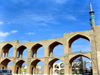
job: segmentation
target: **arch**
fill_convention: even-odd
[[[69,59],[69,64],[71,65],[74,59],[79,58],[77,57],[83,56],[89,59],[91,59],[89,57],[82,54],[77,54],[79,55],[73,56],[73,57]]]
[[[60,44],[60,45],[64,45],[61,43],[56,41],[52,43],[49,45],[49,56],[52,57],[53,57],[53,51],[54,47],[55,47]]]
[[[53,74],[54,73],[53,70],[54,72],[53,67],[54,61],[55,63],[58,59],[59,60],[61,59],[55,58],[51,60],[50,60],[48,64],[49,70],[49,74]],[[59,63],[58,65],[60,66]],[[61,61],[62,61],[63,60],[61,60]]]
[[[37,63],[38,63],[42,60],[38,59],[36,59],[32,61],[30,65],[30,73],[32,74],[36,74],[36,67]],[[43,63],[44,63],[44,62],[43,61]]]
[[[13,62],[9,59],[7,58],[3,60],[2,60],[0,64],[1,64],[1,69],[7,70],[7,66],[10,61]],[[13,64],[13,63],[12,62],[12,64]]]
[[[20,60],[16,62],[15,67],[15,73],[17,74],[21,74],[21,72],[22,64],[26,61],[22,60]],[[26,64],[27,64],[27,63],[26,62]]]
[[[34,45],[31,49],[31,56],[32,58],[36,58],[37,56],[37,51],[40,47],[44,46],[38,43]]]
[[[71,52],[71,46],[74,41],[80,38],[86,39],[86,40],[90,41],[89,37],[81,34],[77,34],[75,35],[68,40],[69,50],[70,54]]]
[[[71,58],[70,58],[70,60],[69,60],[69,69],[70,71],[69,71],[70,74],[74,74],[74,71],[77,74],[76,69],[80,71],[79,73],[81,74],[85,73],[85,70],[83,70],[83,67],[84,67],[84,62],[83,61],[84,61],[84,59],[81,61],[82,58],[84,58],[84,57],[87,58],[91,60],[88,56],[81,54],[76,55]],[[75,61],[74,63],[72,63],[73,61],[76,60],[76,58],[80,57],[79,59],[77,59],[78,61]],[[81,65],[81,68],[80,68]],[[82,56],[84,56],[82,57]],[[79,62],[78,62],[79,61]],[[76,69],[75,68],[76,68]]]
[[[16,57],[18,58],[22,58],[23,56],[23,51],[28,48],[22,45],[19,47],[18,46]]]
[[[4,45],[2,49],[1,55],[3,58],[3,54],[4,52],[4,57],[8,57],[10,48],[14,46],[10,44],[5,44],[7,45]]]

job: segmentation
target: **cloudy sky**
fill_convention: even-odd
[[[0,0],[0,42],[16,40],[19,40],[19,42],[24,42],[35,41],[49,39],[58,38],[62,38],[64,33],[79,31],[91,30],[91,28],[89,19],[89,2],[90,0]],[[96,25],[100,25],[100,0],[91,0],[92,3],[93,9],[95,12],[95,17]],[[85,48],[86,52],[88,49],[90,52],[89,42],[87,42],[87,47],[85,47],[82,45],[78,46],[77,44],[72,47],[76,47],[73,49],[77,49],[77,45],[79,48],[80,49]],[[57,47],[60,48],[63,50],[63,47]],[[61,56],[63,55],[61,54],[57,54]],[[83,42],[83,41],[84,40],[80,41]],[[80,43],[79,41],[78,45]]]

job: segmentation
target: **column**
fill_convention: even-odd
[[[21,74],[21,67],[19,67],[18,72],[18,74]]]
[[[51,65],[49,69],[51,75],[52,73],[53,75],[53,67]]]
[[[22,58],[22,53],[23,52],[19,51],[19,58]]]
[[[64,69],[65,74],[69,75],[70,74],[69,71],[70,73],[69,66],[70,65],[65,65],[65,71]]]
[[[31,50],[28,49],[27,58],[31,58],[32,57],[32,53]]]
[[[68,44],[66,44],[64,45],[64,56],[66,56],[68,53],[71,53],[71,49],[68,47]],[[69,50],[70,49],[70,50]],[[70,51],[70,52],[69,52]]]
[[[33,67],[33,74],[36,74],[36,67]]]
[[[34,53],[34,58],[36,58],[36,54],[37,56],[35,49],[34,51],[33,55]]]
[[[15,57],[16,59],[17,55],[17,48],[14,48],[13,57]]]
[[[50,58],[51,57],[53,57],[53,48],[49,48],[48,52],[49,51]]]
[[[16,72],[16,66],[14,64],[12,67],[12,73],[15,74]]]
[[[8,57],[8,50],[6,53],[6,57]]]
[[[44,65],[44,74],[49,74],[49,66],[48,65]]]
[[[49,55],[49,51],[48,47],[45,48],[44,46],[44,57],[48,57]]]
[[[27,74],[31,74],[31,70],[30,66],[27,66]]]

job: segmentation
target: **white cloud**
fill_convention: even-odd
[[[4,22],[0,22],[0,25],[4,24],[2,23]]]
[[[30,33],[25,33],[29,35],[34,35],[36,33],[32,32],[28,32]]]
[[[12,30],[11,33],[15,33],[19,31],[16,30]]]
[[[0,34],[0,37],[6,37],[10,34],[7,32],[3,32],[1,30]]]
[[[9,35],[12,33],[16,33],[17,31],[18,30],[14,30],[10,32],[4,32],[0,31],[0,42],[6,41],[4,39]]]

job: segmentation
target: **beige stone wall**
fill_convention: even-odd
[[[77,57],[80,56],[84,56],[91,59],[92,60],[93,72],[95,74],[99,73],[98,72],[98,68],[100,71],[100,63],[99,65],[100,59],[99,60],[100,50],[100,26],[97,26],[93,27],[93,30],[77,32],[65,33],[64,32],[64,37],[62,38],[52,39],[37,41],[21,43],[18,42],[18,40],[13,41],[1,42],[0,47],[0,62],[1,66],[2,66],[6,67],[6,63],[9,63],[7,62],[12,61],[13,67],[13,73],[15,73],[16,65],[18,66],[16,67],[20,67],[20,63],[21,64],[24,62],[28,63],[27,64],[27,73],[30,73],[30,69],[33,62],[35,63],[33,64],[39,63],[37,62],[42,61],[44,64],[44,74],[46,74],[50,73],[49,70],[50,64],[51,66],[53,62],[60,59],[61,60],[64,62],[65,66],[65,74],[69,74],[71,73],[71,69],[70,64],[72,59]],[[91,52],[87,53],[76,53],[72,54],[71,51],[71,45],[74,41],[78,39],[79,38],[83,38],[90,41],[91,47]],[[53,57],[53,48],[59,44],[62,44],[64,48],[64,56],[60,57]],[[9,50],[9,49],[12,45],[14,48],[13,57],[8,57],[7,56],[8,56],[7,51],[5,52],[6,54],[6,57],[3,57],[2,58],[2,54],[4,51],[5,50]],[[44,48],[44,58],[37,58],[36,56],[36,52],[42,45]],[[25,59],[22,58],[22,53],[25,48],[27,48],[28,52],[27,54],[27,58]],[[20,53],[19,58],[15,58],[17,57],[17,51],[21,52]],[[32,55],[32,50],[34,53],[33,57],[31,57]],[[4,61],[5,63],[5,64],[3,63]],[[34,64],[33,66],[35,66]],[[51,68],[52,70],[52,67]]]

